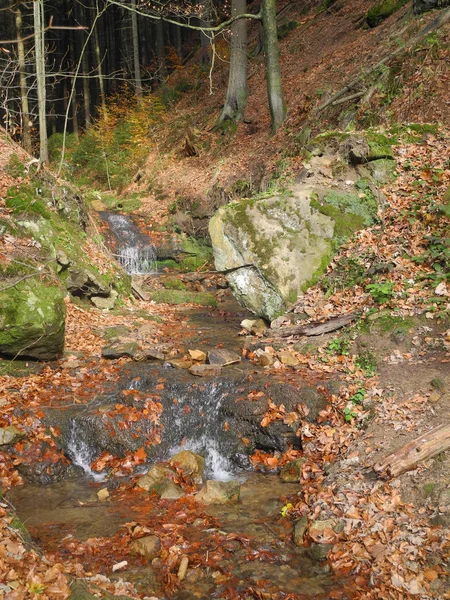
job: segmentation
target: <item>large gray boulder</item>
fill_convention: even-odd
[[[271,320],[283,313],[286,308],[318,273],[322,273],[331,258],[334,227],[333,219],[311,206],[312,190],[300,189],[291,196],[276,196],[264,200],[233,203],[219,209],[210,221],[209,230],[212,241],[216,269],[227,273],[227,279],[237,299],[253,313]]]
[[[60,287],[51,284],[47,281],[41,281],[37,276],[18,282],[15,286],[11,283],[0,292],[0,354],[11,357],[22,356],[38,360],[51,360],[59,358],[64,348],[65,316],[65,308],[64,295]]]

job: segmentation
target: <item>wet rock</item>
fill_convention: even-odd
[[[5,428],[0,428],[0,446],[14,444],[21,439],[26,437],[24,433],[20,431],[14,426],[9,426]]]
[[[109,492],[107,488],[101,488],[97,493],[97,497],[99,501],[103,501],[110,497],[110,496]]]
[[[226,349],[218,348],[208,352],[208,360],[211,365],[226,366],[237,363],[241,362],[241,357],[234,352],[230,351]]]
[[[310,537],[314,542],[319,542],[325,538],[333,537],[333,534],[338,534],[342,532],[344,528],[344,524],[343,520],[334,518],[333,519],[321,520],[317,520],[310,524],[308,532]]]
[[[206,362],[207,357],[206,353],[200,350],[189,350],[189,354],[193,360],[197,362],[204,363]]]
[[[239,502],[240,490],[240,484],[238,480],[225,481],[208,480],[203,488],[195,497],[199,501],[205,504],[231,504]]]
[[[118,298],[118,294],[115,290],[111,290],[109,297],[96,296],[92,296],[91,299],[92,304],[97,308],[103,310],[112,310],[115,306],[116,302]]]
[[[332,549],[333,545],[331,544],[321,544],[313,543],[307,550],[307,554],[312,560],[321,561],[326,559],[328,552]]]
[[[180,369],[184,369],[186,370],[191,368],[193,364],[194,363],[190,360],[183,358],[181,359],[172,359],[168,361],[169,364],[174,367]]]
[[[302,465],[306,462],[306,458],[300,458],[286,464],[282,469],[280,473],[280,479],[284,482],[288,483],[299,482],[301,479],[301,469]]]
[[[189,372],[193,375],[201,377],[207,377],[212,376],[216,377],[220,375],[222,371],[222,367],[220,365],[208,364],[195,364],[189,368]]]
[[[171,458],[169,464],[173,467],[180,469],[184,475],[190,477],[196,484],[202,484],[203,479],[205,459],[200,455],[188,450],[184,450],[179,452]]]
[[[159,464],[153,467],[146,475],[138,479],[136,485],[145,490],[151,492],[153,491],[163,499],[173,500],[181,498],[184,494],[183,489],[174,482],[171,477],[175,475],[174,471],[165,465]]]
[[[71,471],[69,463],[63,456],[59,458],[47,443],[43,443],[39,446],[30,443],[26,443],[21,452],[17,454],[17,460],[21,462],[16,466],[20,474],[30,483],[41,486],[46,485],[60,481],[66,477]]]
[[[167,351],[166,346],[162,345],[153,345],[149,346],[142,347],[142,352],[145,358],[149,360],[164,360],[166,354],[165,350]]]
[[[120,341],[120,340],[102,348],[102,357],[109,359],[117,359],[123,357],[127,357],[134,358],[139,350],[139,346],[137,342],[131,341]]]
[[[142,556],[148,560],[151,560],[157,557],[160,553],[161,547],[161,543],[159,537],[155,535],[150,535],[138,539],[133,541],[130,547],[131,551],[137,554]]]
[[[6,286],[0,294],[0,355],[16,357],[21,356],[38,360],[53,360],[59,358],[64,349],[65,311],[64,294],[58,286],[52,285],[48,282],[35,277],[20,281],[10,287]]]
[[[304,543],[304,536],[306,532],[308,524],[308,520],[307,516],[303,516],[295,523],[293,533],[293,540],[296,546],[302,546]]]

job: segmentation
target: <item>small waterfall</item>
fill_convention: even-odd
[[[149,238],[140,232],[138,228],[128,216],[112,213],[102,213],[118,242],[118,246],[116,256],[119,262],[128,273],[134,275],[139,275],[153,273],[156,271],[156,249],[150,242]]]
[[[68,444],[67,445],[67,453],[73,464],[77,465],[83,469],[85,473],[96,481],[101,481],[105,479],[106,475],[105,473],[99,473],[95,472],[91,469],[90,465],[94,459],[94,451],[88,444],[83,433],[84,429],[81,423],[74,418],[71,422],[71,426]]]

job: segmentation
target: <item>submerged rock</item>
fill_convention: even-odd
[[[304,543],[304,537],[307,529],[308,523],[308,517],[303,515],[299,520],[295,522],[294,526],[293,535],[293,540],[296,546],[302,546]]]
[[[195,364],[189,368],[189,372],[193,375],[201,377],[206,377],[211,376],[215,377],[220,375],[222,371],[222,367],[220,365],[206,364]]]
[[[195,497],[199,501],[205,504],[231,504],[239,502],[240,492],[240,484],[238,480],[225,481],[208,480],[205,485]]]
[[[33,277],[23,281],[18,282],[0,293],[0,354],[13,357],[22,356],[38,360],[53,360],[60,357],[64,349],[65,315],[66,311],[63,292],[59,287],[37,277]]]
[[[132,341],[120,341],[120,340],[102,348],[102,357],[109,359],[117,359],[123,357],[127,357],[134,358],[139,350],[139,343]]]
[[[171,468],[163,464],[157,464],[149,470],[147,474],[137,480],[136,485],[148,492],[154,492],[159,495],[162,499],[176,499],[181,498],[184,494],[184,490],[171,479],[177,474]]]
[[[286,464],[282,469],[280,473],[280,478],[283,482],[290,483],[299,482],[301,479],[301,469],[302,465],[306,462],[306,458],[300,458]]]
[[[208,352],[208,358],[210,365],[226,366],[237,363],[241,362],[241,357],[234,352],[222,348],[218,348]]]

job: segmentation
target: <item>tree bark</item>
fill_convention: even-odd
[[[104,82],[103,72],[102,65],[102,60],[100,48],[100,43],[98,29],[98,21],[94,28],[94,47],[97,64],[98,81],[99,87],[99,92],[102,109],[103,116],[106,117],[106,102]]]
[[[272,129],[272,133],[275,134],[282,124],[286,116],[286,107],[283,96],[277,32],[276,13],[276,0],[263,0],[261,8],[264,33],[264,47],[266,66],[266,76],[268,100],[271,117]]]
[[[209,65],[211,60],[209,51],[211,46],[211,39],[205,31],[200,31],[201,47],[201,61],[204,66]],[[202,26],[209,27],[211,23],[211,9],[210,0],[202,0],[201,4],[203,8],[203,13],[202,18],[200,22]]]
[[[20,87],[21,101],[21,106],[22,132],[23,130],[22,140],[23,146],[27,152],[31,154],[32,148],[29,108],[28,97],[28,90],[26,80],[25,52],[23,40],[21,39],[22,33],[22,14],[19,7],[16,11],[16,24],[18,56],[19,64]]]
[[[232,24],[231,29],[231,43],[230,64],[228,85],[225,104],[215,126],[219,126],[226,121],[238,121],[243,119],[244,113],[246,107],[248,94],[247,75],[247,23],[246,19],[239,19]],[[231,13],[233,17],[246,13],[246,0],[232,0],[232,8]]]
[[[135,89],[137,98],[140,103],[143,97],[142,84],[140,63],[139,50],[139,35],[137,18],[138,17],[134,9],[131,14],[132,26],[132,37],[133,53],[134,69]],[[132,5],[135,10],[136,7],[136,0],[132,0]]]
[[[38,99],[39,129],[40,144],[39,155],[40,164],[48,164],[49,159],[48,152],[47,124],[46,119],[46,93],[45,70],[45,49],[44,26],[44,13],[43,0],[33,0],[34,27],[35,47],[36,72]]]
[[[88,48],[86,47],[82,57],[82,62],[83,78],[82,82],[83,88],[84,118],[84,124],[86,128],[89,128],[91,124],[91,96],[90,92],[89,65],[89,57]],[[86,24],[88,21],[85,7],[80,3],[83,24]],[[72,61],[74,70],[76,67],[76,55]]]
[[[164,30],[164,24],[161,19],[156,22],[156,49],[158,65],[158,77],[159,81],[164,80],[167,74],[166,61],[165,53]]]

